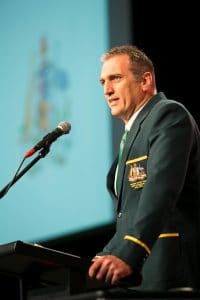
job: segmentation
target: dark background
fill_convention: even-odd
[[[110,47],[122,44],[128,44],[133,43],[146,52],[146,53],[154,62],[157,81],[157,85],[158,91],[163,91],[167,97],[180,101],[187,107],[196,119],[197,123],[200,124],[200,116],[199,109],[197,108],[199,100],[199,84],[198,80],[199,74],[199,54],[197,46],[199,35],[199,19],[197,5],[192,2],[162,1],[141,1],[119,0],[108,0]],[[113,231],[113,223],[100,228],[95,228],[86,232],[81,232],[77,234],[46,242],[42,245],[89,258],[102,248],[112,235]],[[113,156],[117,153],[122,125],[118,120],[113,119]]]
[[[175,99],[183,103],[195,117],[199,124],[200,115],[197,107],[198,103],[198,88],[199,84],[196,80],[198,77],[199,53],[197,46],[199,38],[199,19],[197,5],[192,1],[131,1],[133,14],[132,21],[133,31],[135,43],[145,51],[152,59],[155,65],[158,90],[162,90],[166,93],[167,97]]]

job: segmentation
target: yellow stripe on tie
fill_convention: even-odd
[[[163,238],[174,237],[179,237],[179,233],[162,233],[164,234],[160,234],[159,237],[159,238]]]
[[[139,245],[145,249],[148,254],[152,253],[151,252],[149,248],[146,244],[142,242],[138,239],[132,236],[128,235],[127,234],[124,238],[125,240],[129,240]]]
[[[134,163],[147,159],[149,157],[146,155],[139,157],[132,160],[128,160],[126,163],[126,165]]]

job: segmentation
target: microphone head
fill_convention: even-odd
[[[66,134],[70,132],[71,128],[71,124],[65,121],[63,121],[59,123],[57,127],[61,129],[64,135],[65,134]]]

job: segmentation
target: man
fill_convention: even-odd
[[[199,130],[192,116],[183,105],[175,101],[167,99],[162,92],[157,93],[153,63],[141,50],[134,46],[125,45],[111,49],[103,58],[103,64],[100,79],[108,105],[113,116],[120,118],[125,123],[125,128],[128,132],[120,161],[116,160],[111,168],[107,178],[108,189],[115,203],[117,215],[116,222],[116,231],[113,237],[100,253],[96,255],[89,270],[89,276],[113,285],[120,284],[127,281],[131,285],[139,285],[138,289],[145,290],[166,290],[174,288],[199,288],[199,258],[200,254],[199,247],[200,171],[200,135]]]

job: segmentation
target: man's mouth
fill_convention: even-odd
[[[111,107],[116,105],[118,102],[118,98],[112,98],[108,100],[109,104]]]

